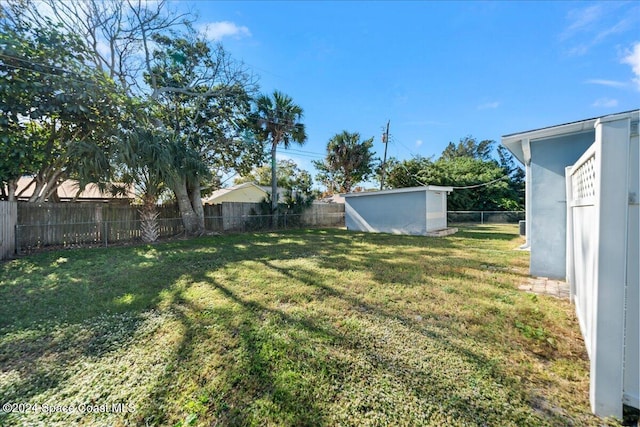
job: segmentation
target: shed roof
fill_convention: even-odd
[[[429,185],[430,186],[411,187],[394,189],[377,191],[372,191],[352,193],[342,194],[340,195],[346,198],[356,197],[375,196],[381,195],[403,193],[414,192],[437,191],[445,191],[449,193],[453,191],[453,187]]]

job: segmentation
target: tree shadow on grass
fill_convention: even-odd
[[[398,323],[399,327],[421,334],[425,340],[438,342],[445,350],[475,367],[473,371],[490,378],[489,384],[512,395],[507,401],[495,401],[495,396],[488,396],[475,403],[462,394],[457,398],[450,391],[451,384],[447,380],[446,375],[416,369],[415,365],[379,352],[380,337],[369,335],[366,339],[342,334],[340,342],[344,346],[366,353],[366,359],[386,372],[409,372],[408,376],[395,377],[396,381],[417,395],[433,394],[435,389],[438,396],[448,395],[452,396],[447,409],[457,421],[464,423],[477,423],[486,420],[488,416],[492,416],[501,409],[492,406],[503,404],[508,401],[520,401],[522,392],[501,368],[499,361],[490,359],[480,353],[453,341],[450,337],[457,337],[461,332],[456,326],[467,320],[452,314],[447,317],[446,321],[425,323],[399,314],[380,305],[365,302],[316,278],[312,271],[306,271],[298,266],[294,270],[276,266],[272,262],[263,260],[264,265],[291,279],[302,282],[321,291],[313,295],[319,298],[332,297],[346,301],[347,311],[361,317],[373,318],[376,323],[383,324]],[[533,415],[520,408],[522,417],[536,419]],[[422,385],[416,385],[415,378],[423,378]],[[434,385],[434,381],[442,381],[441,387]],[[429,387],[423,386],[430,383]],[[476,403],[478,408],[473,408]]]
[[[148,406],[135,415],[136,422],[163,424],[180,416],[172,405],[182,404],[182,413],[230,425],[242,425],[271,423],[285,425],[318,425],[329,422],[327,408],[336,399],[349,398],[340,393],[345,383],[356,388],[359,378],[350,378],[353,360],[342,358],[340,354],[353,354],[357,360],[364,360],[368,370],[389,372],[398,387],[409,390],[425,402],[437,406],[426,394],[435,390],[437,396],[454,396],[451,383],[437,373],[425,370],[401,357],[384,354],[383,338],[366,329],[350,330],[323,313],[308,313],[294,301],[290,304],[295,311],[270,305],[265,300],[247,299],[238,292],[239,283],[223,284],[212,277],[212,273],[233,262],[255,261],[295,282],[316,290],[310,298],[319,299],[330,297],[341,301],[347,311],[337,320],[343,323],[353,319],[378,325],[393,325],[394,329],[442,346],[449,352],[490,377],[489,384],[504,386],[516,401],[520,392],[510,381],[497,363],[451,339],[458,331],[449,328],[446,323],[426,325],[379,304],[369,302],[317,277],[315,271],[299,266],[288,268],[277,264],[283,261],[312,256],[323,269],[334,269],[337,276],[349,266],[348,261],[337,265],[338,257],[353,256],[359,260],[352,268],[365,270],[378,263],[381,271],[415,267],[416,260],[402,263],[384,261],[388,254],[418,247],[426,255],[457,246],[450,240],[432,241],[416,238],[317,231],[233,237],[216,248],[217,239],[203,240],[196,246],[185,244],[155,248],[159,253],[150,258],[147,250],[125,251],[122,257],[111,257],[119,262],[128,259],[126,277],[110,288],[99,288],[77,269],[64,278],[64,270],[57,273],[60,278],[57,287],[39,287],[36,281],[29,281],[20,289],[0,290],[8,303],[14,295],[18,305],[37,305],[30,315],[12,322],[7,311],[0,311],[2,326],[18,336],[40,322],[46,323],[42,347],[29,337],[22,338],[19,350],[10,352],[10,358],[22,356],[24,369],[35,366],[53,339],[52,329],[85,322],[104,310],[109,313],[131,313],[131,328],[125,328],[120,345],[101,338],[105,331],[98,327],[81,340],[62,339],[71,348],[84,350],[67,353],[65,363],[71,363],[83,353],[99,358],[115,348],[126,348],[139,325],[135,320],[139,312],[162,305],[173,313],[184,332],[172,351],[173,358],[149,395]],[[485,406],[470,410],[473,404],[461,395],[441,411],[452,415],[462,423],[474,423],[493,416]],[[200,305],[187,294],[195,284],[203,285],[220,294],[239,311],[224,311],[221,307]],[[46,384],[30,384],[31,393],[16,392],[14,398],[29,398],[68,379],[62,374]],[[175,387],[182,385],[193,389],[190,402],[175,402]],[[88,298],[84,310],[75,306],[77,299],[64,299],[75,290],[83,297],[98,293],[97,299]],[[219,359],[210,366],[198,365],[208,345]],[[384,255],[373,254],[365,245],[377,245]],[[452,314],[448,320],[454,326],[463,320]],[[408,286],[416,280],[408,276],[399,281]],[[383,284],[386,276],[374,274],[375,282]],[[3,369],[15,361],[4,358],[0,362]],[[224,346],[211,342],[223,337]],[[159,278],[156,282],[148,280],[149,276]],[[37,381],[35,373],[27,381]],[[375,406],[373,413],[383,409]],[[446,268],[446,261],[438,268]]]
[[[323,402],[315,399],[313,386],[297,369],[300,364],[314,365],[313,358],[301,351],[304,339],[288,333],[293,330],[303,330],[313,339],[334,341],[338,338],[308,319],[295,319],[281,311],[270,308],[256,301],[246,300],[227,287],[217,283],[204,273],[191,275],[191,284],[203,284],[220,293],[235,308],[209,307],[198,306],[181,293],[176,295],[172,305],[185,329],[184,338],[177,349],[175,362],[158,381],[151,395],[152,405],[138,415],[138,423],[155,424],[176,423],[175,412],[172,416],[162,411],[175,405],[172,387],[184,381],[185,372],[189,375],[199,377],[192,396],[200,398],[200,405],[183,404],[182,412],[185,419],[190,416],[194,419],[205,418],[216,424],[235,425],[273,424],[280,425],[322,425],[324,419]],[[218,340],[225,343],[222,349],[217,349],[218,355],[224,362],[224,366],[207,366],[198,357],[209,344],[202,341],[203,331],[214,326],[218,332]]]
[[[510,241],[520,237],[512,233],[505,232],[505,225],[466,225],[459,225],[459,232],[453,235],[455,237],[488,241],[495,240]]]

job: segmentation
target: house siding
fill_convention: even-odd
[[[565,168],[575,163],[594,141],[596,131],[589,131],[583,133],[556,137],[531,141],[531,192],[536,195],[531,201],[531,215],[528,219],[531,223],[530,244],[531,248],[530,271],[531,275],[562,279],[566,277],[566,211]]]

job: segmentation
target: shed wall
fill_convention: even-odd
[[[345,198],[345,220],[347,229],[351,230],[375,232],[384,232],[398,234],[425,235],[427,231],[426,222],[426,195],[427,191],[412,192],[378,195],[367,195]]]
[[[578,134],[531,141],[531,191],[534,196],[531,199],[531,214],[527,221],[531,221],[530,242],[531,247],[530,274],[534,276],[541,276],[560,279],[564,279],[566,275],[566,211],[565,168],[575,163],[594,141],[595,137],[595,131]]]
[[[447,196],[446,192],[440,191],[427,191],[427,203],[426,207],[427,211],[427,220],[426,225],[427,231],[433,231],[447,229]]]

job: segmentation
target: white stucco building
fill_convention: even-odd
[[[639,243],[640,238],[638,201],[640,182],[640,156],[638,128],[640,109],[504,136],[501,142],[526,166],[526,210],[527,246],[531,251],[530,274],[565,279],[571,284],[571,294],[590,360],[590,401],[596,415],[622,417],[623,405],[640,408],[640,293],[639,276],[640,266]]]
[[[424,186],[369,192],[350,193],[344,194],[345,202],[345,220],[347,229],[371,232],[384,232],[396,234],[425,235],[437,231],[447,229],[447,194],[453,191],[453,187],[432,186]]]

